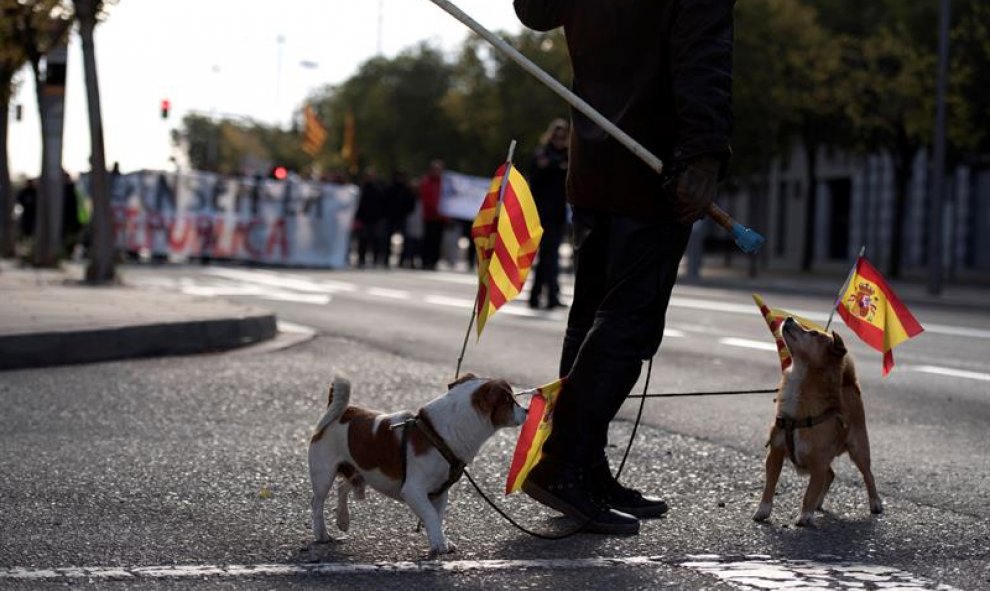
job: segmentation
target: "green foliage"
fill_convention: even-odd
[[[743,181],[763,172],[772,158],[789,150],[796,138],[813,145],[882,150],[917,149],[930,141],[933,126],[937,4],[896,0],[746,0],[736,4],[734,110],[735,120],[733,172]],[[520,140],[517,161],[524,162],[549,120],[568,115],[568,105],[519,67],[475,37],[470,37],[451,56],[426,43],[414,47],[393,58],[376,57],[367,61],[345,82],[318,90],[308,100],[329,132],[323,150],[312,159],[298,150],[298,135],[253,124],[225,122],[213,168],[235,169],[243,155],[326,171],[345,168],[340,155],[346,114],[353,112],[360,165],[420,172],[432,157],[444,158],[449,168],[486,176],[503,157],[510,139]],[[980,0],[955,0],[952,81],[950,85],[950,137],[958,152],[986,147],[990,116],[990,87],[978,76],[990,71],[990,8]],[[526,31],[506,39],[563,83],[570,81],[570,70],[565,40],[560,30],[546,34]],[[194,166],[205,164],[204,122],[193,118],[186,130]]]

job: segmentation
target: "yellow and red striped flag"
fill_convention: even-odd
[[[560,392],[564,383],[563,379],[540,387],[533,393],[526,420],[521,430],[507,477],[505,492],[506,496],[519,490],[531,470],[541,458],[543,445],[551,432],[553,412]]]
[[[880,272],[862,255],[857,261],[854,272],[844,293],[837,304],[837,310],[849,328],[871,347],[883,353],[883,376],[888,376],[894,365],[892,350],[899,344],[921,333],[923,328],[887,284]]]
[[[781,309],[767,307],[761,296],[753,293],[753,298],[764,318],[775,340],[781,364],[782,371],[786,371],[792,363],[792,358],[781,334],[783,322],[787,317],[791,317],[806,329],[825,332],[824,328],[811,321]]]
[[[476,302],[476,309],[478,317],[477,334],[479,339],[488,318],[507,302],[512,300],[520,293],[528,275],[537,251],[543,231],[531,192],[523,176],[512,166],[511,162],[507,162],[498,169],[473,224],[471,235],[477,251],[479,286]],[[508,179],[500,204],[499,193],[507,169]]]
[[[304,124],[302,149],[311,156],[315,156],[322,148],[327,138],[327,132],[325,128],[319,120],[312,106],[307,105],[304,110]]]

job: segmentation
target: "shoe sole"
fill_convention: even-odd
[[[608,524],[594,521],[569,504],[535,484],[530,482],[524,482],[522,488],[525,493],[536,501],[549,507],[583,524],[582,531],[590,533],[613,535],[634,535],[639,533],[639,521],[628,524]]]
[[[664,517],[670,508],[664,505],[662,508],[627,508],[614,505],[610,505],[614,510],[631,515],[640,519],[654,519]]]

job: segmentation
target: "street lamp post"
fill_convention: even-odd
[[[942,292],[943,270],[943,215],[945,184],[946,138],[946,94],[948,70],[949,44],[949,23],[951,11],[950,0],[941,0],[939,24],[939,52],[934,143],[933,168],[931,192],[931,207],[929,241],[929,267],[928,290],[929,294],[938,295]]]

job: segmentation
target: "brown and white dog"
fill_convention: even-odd
[[[883,510],[871,470],[870,450],[860,386],[856,377],[854,365],[842,340],[837,333],[828,334],[803,328],[792,318],[786,318],[781,333],[793,359],[793,365],[785,374],[776,399],[777,418],[771,429],[766,460],[766,482],[761,502],[753,517],[755,521],[764,521],[770,516],[775,489],[785,457],[789,457],[798,472],[811,476],[796,525],[812,526],[815,509],[820,510],[834,477],[831,465],[833,459],[848,451],[850,458],[862,474],[868,493],[871,512],[879,515]]]
[[[324,504],[336,476],[342,477],[337,489],[336,525],[342,532],[349,529],[348,495],[352,489],[358,499],[363,499],[366,484],[388,497],[405,502],[419,518],[425,527],[432,555],[451,553],[456,550],[443,531],[443,520],[448,498],[447,488],[456,477],[447,459],[421,427],[398,426],[418,415],[407,411],[385,414],[349,405],[350,382],[342,377],[336,377],[330,389],[328,407],[311,438],[308,457],[313,490],[312,507],[312,528],[317,541],[326,542],[330,540],[324,519]],[[468,374],[448,386],[448,392],[428,403],[419,410],[418,416],[456,458],[469,465],[484,443],[500,428],[522,425],[527,412],[517,404],[509,384],[503,380],[482,379]],[[403,445],[403,431],[408,429],[407,444]]]

